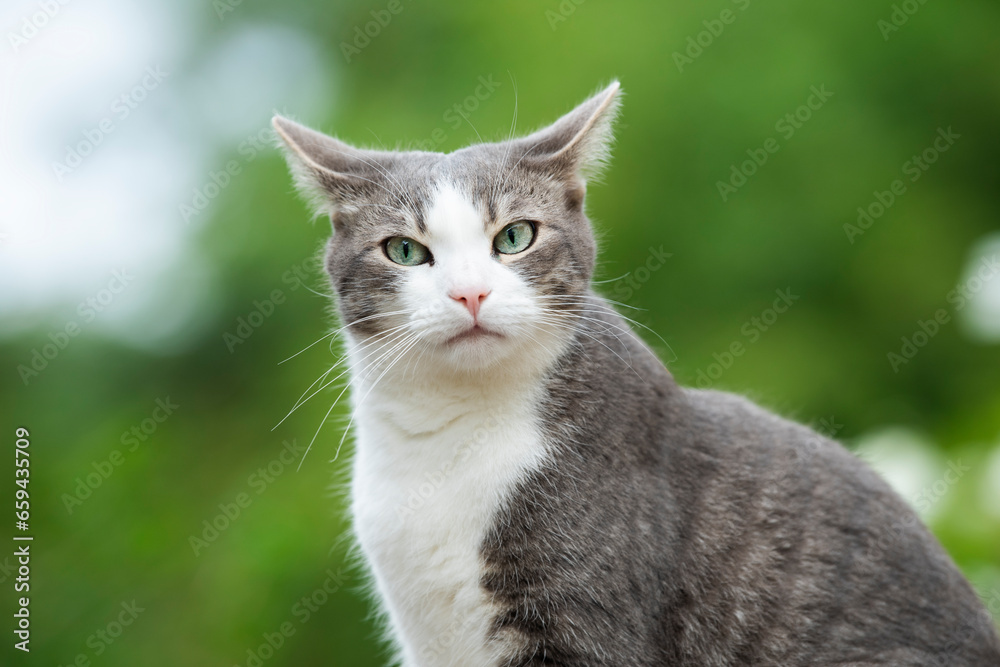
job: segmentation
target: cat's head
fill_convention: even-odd
[[[548,127],[522,138],[471,146],[449,154],[359,149],[278,116],[272,121],[285,146],[288,160],[299,187],[319,211],[331,219],[334,231],[325,258],[341,317],[355,349],[376,359],[393,350],[398,358],[417,355],[426,362],[455,371],[478,371],[518,359],[541,359],[566,339],[589,287],[595,261],[595,240],[584,210],[585,181],[601,167],[607,156],[620,93],[617,81]]]

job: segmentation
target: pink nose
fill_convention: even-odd
[[[477,318],[482,303],[492,290],[480,287],[472,287],[470,288],[464,288],[454,289],[449,292],[449,296],[466,307],[471,314],[474,320]]]

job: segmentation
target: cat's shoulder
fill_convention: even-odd
[[[843,470],[851,474],[868,476],[869,467],[842,444],[831,437],[807,425],[780,415],[743,396],[725,391],[683,387],[681,393],[685,405],[686,421],[688,428],[702,433],[734,454],[744,451],[747,456],[757,456],[763,451],[770,452],[776,463],[787,460],[796,462],[807,459]]]

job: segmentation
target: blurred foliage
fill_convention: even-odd
[[[929,438],[942,461],[960,457],[973,470],[939,502],[931,525],[983,593],[1000,596],[1000,509],[984,505],[987,461],[1000,439],[1000,346],[971,341],[956,322],[944,326],[913,360],[894,373],[885,356],[939,308],[960,279],[972,245],[999,229],[1000,5],[986,0],[930,1],[886,40],[877,25],[892,14],[892,2],[793,3],[653,1],[471,3],[402,1],[402,10],[348,62],[342,47],[388,3],[338,2],[262,2],[238,4],[221,22],[208,2],[190,36],[202,50],[248,22],[277,22],[315,38],[336,77],[335,103],[327,117],[302,119],[357,144],[397,146],[432,141],[443,151],[507,135],[516,103],[518,132],[549,122],[615,76],[627,92],[613,162],[602,183],[590,185],[588,206],[601,238],[600,290],[618,299],[619,277],[643,265],[652,246],[673,256],[626,298],[636,318],[662,335],[677,357],[670,369],[689,385],[742,335],[741,326],[770,307],[776,289],[789,289],[800,297],[716,382],[808,423],[832,418],[847,443],[889,425],[902,425]],[[81,652],[100,665],[240,665],[287,621],[294,632],[263,665],[383,665],[377,630],[345,533],[343,487],[350,445],[332,466],[346,412],[335,410],[299,472],[287,465],[260,493],[259,469],[279,460],[284,441],[307,444],[336,394],[327,389],[272,432],[272,428],[334,358],[325,341],[283,365],[277,363],[323,336],[330,325],[328,300],[287,277],[300,266],[311,290],[329,292],[314,260],[329,230],[293,195],[283,161],[273,152],[249,164],[213,204],[196,243],[213,265],[220,296],[201,337],[175,353],[142,352],[91,334],[81,336],[26,388],[14,371],[66,316],[0,344],[6,375],[0,395],[6,443],[15,424],[32,429],[34,516],[33,609],[36,663],[69,665]],[[962,137],[863,234],[850,243],[843,228],[901,173],[902,165],[949,126]],[[153,415],[156,399],[168,398],[180,407],[70,514],[62,497],[119,448],[123,434]],[[716,185],[771,136],[781,148],[725,202]],[[277,288],[286,300],[231,354],[222,336]],[[776,122],[805,103],[813,85],[834,93],[787,141],[775,129]],[[674,55],[728,7],[736,18],[679,72]],[[196,556],[189,539],[244,493],[252,502]],[[99,656],[93,638],[132,600],[146,610]],[[302,622],[301,599],[321,590],[329,571],[342,573],[343,583]],[[481,77],[500,85],[470,108]],[[4,456],[0,487],[10,490],[10,457]],[[215,156],[217,166],[238,156],[232,145]],[[467,121],[454,122],[455,104],[466,107]],[[2,663],[16,665],[7,638]]]

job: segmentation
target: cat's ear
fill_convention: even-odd
[[[527,161],[543,164],[549,170],[564,177],[576,177],[584,180],[598,175],[610,155],[610,149],[613,139],[612,127],[619,108],[621,95],[619,81],[614,81],[607,87],[578,106],[551,125],[519,140]]]
[[[313,207],[317,215],[334,215],[339,208],[348,208],[362,200],[375,184],[379,177],[378,156],[372,151],[355,148],[337,139],[277,115],[272,120],[298,189]]]

